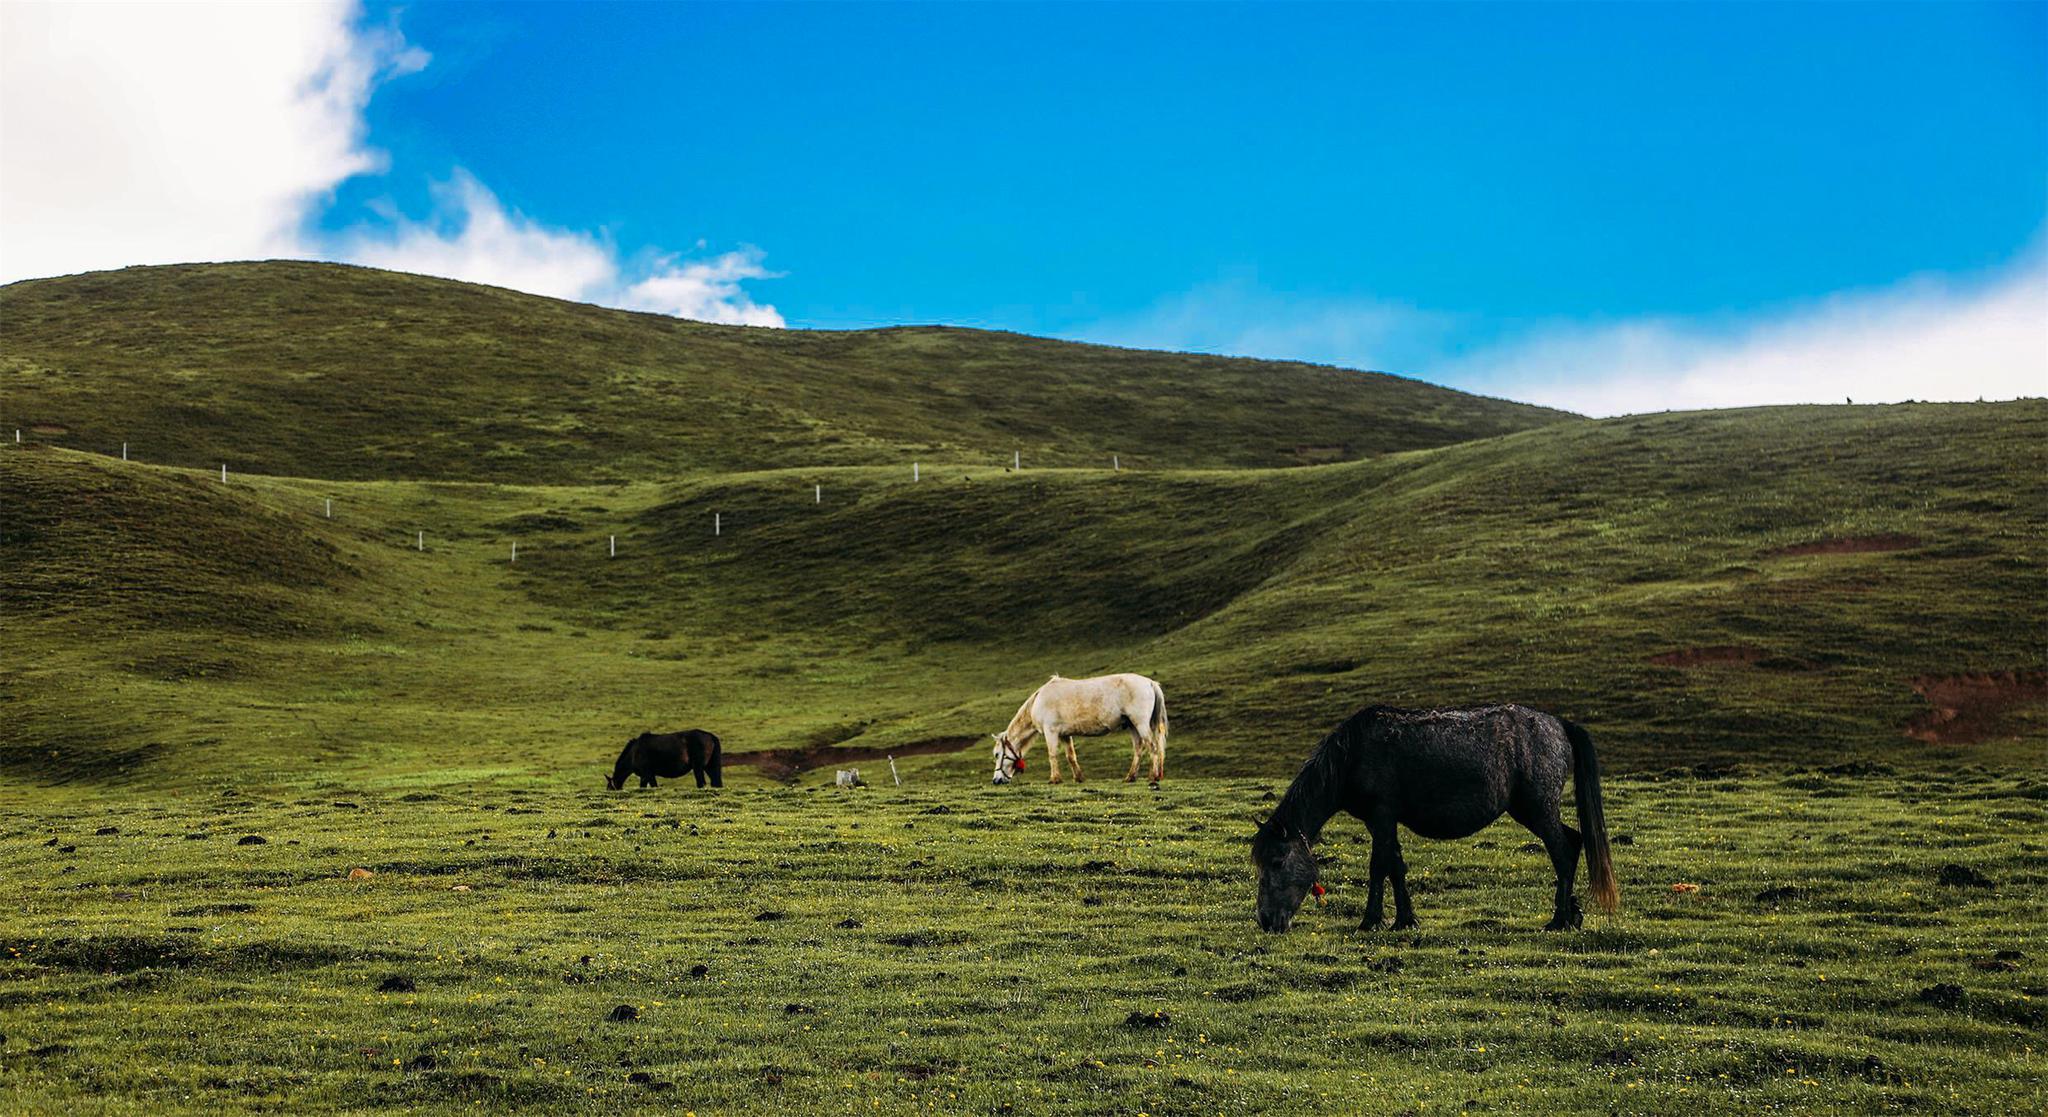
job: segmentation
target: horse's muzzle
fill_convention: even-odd
[[[1006,784],[1010,781],[1008,777],[998,775],[994,777],[992,781],[994,785],[1002,785]]]

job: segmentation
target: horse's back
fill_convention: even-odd
[[[705,758],[719,750],[719,739],[712,733],[699,729],[690,729],[672,733],[648,734],[642,744],[641,759],[648,769],[663,777],[678,776],[703,763]]]
[[[1361,779],[1378,794],[1394,799],[1403,823],[1425,837],[1456,838],[1478,831],[1525,796],[1554,796],[1562,785],[1563,768],[1558,767],[1558,745],[1564,742],[1561,726],[1555,717],[1524,706],[1500,706],[1414,710],[1379,707],[1361,712],[1366,749],[1361,758]]]
[[[1129,672],[1079,679],[1068,679],[1056,675],[1040,688],[1032,703],[1034,715],[1042,722],[1050,718],[1067,731],[1085,734],[1106,732],[1149,717],[1158,690],[1156,682],[1145,676]]]

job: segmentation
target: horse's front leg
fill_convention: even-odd
[[[1059,737],[1057,733],[1040,733],[1047,743],[1047,761],[1049,772],[1049,783],[1056,784],[1061,783]]]

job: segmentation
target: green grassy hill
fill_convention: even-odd
[[[2048,597],[2047,404],[1775,409],[1581,422],[1369,461],[1276,471],[940,470],[823,467],[591,487],[230,478],[36,446],[0,453],[0,483],[13,507],[0,541],[0,579],[8,590],[0,764],[40,779],[124,770],[137,777],[293,766],[575,779],[637,728],[705,724],[742,752],[830,745],[885,750],[956,749],[995,729],[1046,674],[1138,669],[1164,681],[1174,719],[1172,770],[1178,774],[1287,772],[1324,728],[1362,704],[1529,701],[1588,723],[1619,770],[1706,762],[2037,760],[2043,737],[2039,604]],[[1987,676],[1962,724],[1932,743],[1904,731],[1935,711],[1916,681]],[[977,748],[915,761],[974,779],[986,762]],[[1121,774],[1112,740],[1086,749],[1094,775]]]
[[[1361,373],[1104,349],[945,329],[830,335],[720,329],[352,268],[269,265],[132,270],[0,289],[0,431],[20,415],[27,442],[0,442],[0,873],[12,887],[0,959],[0,1112],[1075,1113],[2038,1111],[2041,1107],[2042,760],[2048,740],[2048,402],[1762,409],[1588,421]],[[1538,934],[1550,888],[1539,847],[1507,822],[1463,842],[1405,842],[1422,932],[1358,932],[1368,874],[1360,827],[1338,819],[1317,850],[1332,894],[1284,937],[1255,930],[1247,822],[1330,725],[1362,705],[1528,701],[1588,725],[1600,747],[1624,908],[1571,935]],[[1137,669],[1162,680],[1173,722],[1166,786],[1121,785],[1127,742],[1084,741],[1086,786],[990,785],[987,738],[1046,675]],[[599,780],[629,735],[696,725],[725,737],[728,788],[607,793]],[[827,786],[853,764],[870,788]]]
[[[1114,453],[1134,468],[1275,466],[1354,459],[1517,431],[1569,418],[1558,411],[1476,397],[1393,376],[1308,365],[1120,349],[975,330],[929,327],[830,333],[727,327],[599,308],[470,284],[331,264],[275,262],[138,268],[16,283],[0,289],[0,422],[56,445],[115,454],[123,441],[148,462],[325,478],[580,483],[670,477],[681,473],[942,460],[994,464],[1020,450],[1028,466],[1107,465]]]

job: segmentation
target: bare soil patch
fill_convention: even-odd
[[[933,738],[890,747],[845,747],[828,744],[815,744],[801,748],[775,749],[725,754],[726,763],[751,765],[761,769],[764,774],[776,779],[791,780],[803,772],[829,766],[884,760],[890,756],[901,757],[958,752],[976,745],[983,738],[971,736]]]
[[[1934,708],[1908,720],[1903,731],[1910,738],[1937,744],[1963,744],[1974,743],[2001,735],[2004,714],[2015,706],[2048,702],[2048,670],[2022,669],[1943,676],[1922,676],[1912,680],[1910,685]]]
[[[1766,558],[1888,552],[1913,549],[1922,545],[1922,539],[1897,532],[1864,536],[1828,538],[1777,548],[1764,553]]]

